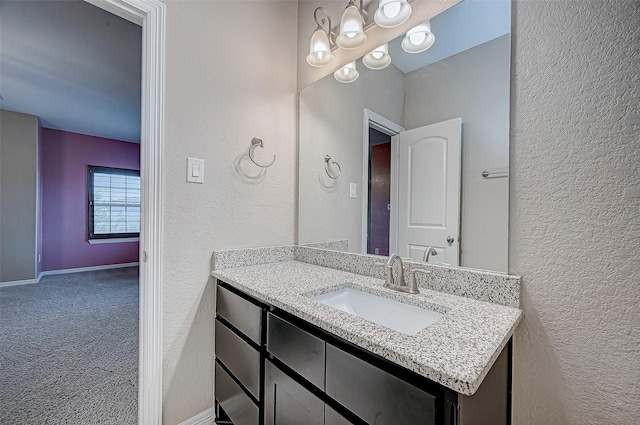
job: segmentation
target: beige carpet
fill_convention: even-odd
[[[138,268],[125,268],[93,272],[78,273],[45,277],[37,284],[0,288],[0,424],[137,424],[138,314]]]

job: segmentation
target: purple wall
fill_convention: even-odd
[[[43,132],[42,157],[42,217],[43,227],[42,270],[45,271],[134,262],[138,261],[138,242],[95,244],[89,244],[87,240],[88,191],[87,174],[87,166],[91,165],[134,169],[139,170],[140,162],[140,146],[137,144],[44,128]]]

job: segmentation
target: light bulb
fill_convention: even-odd
[[[363,30],[363,25],[362,16],[357,6],[350,0],[350,1],[342,16],[340,26],[340,33],[336,39],[336,44],[346,50],[351,50],[356,48],[366,42],[367,38]]]
[[[427,21],[409,30],[401,43],[402,48],[408,53],[418,53],[423,52],[430,48],[435,41],[435,37],[430,28],[430,21]]]
[[[366,54],[362,59],[364,65],[371,69],[376,70],[382,69],[388,66],[391,62],[391,58],[388,53],[388,42],[383,45]]]
[[[411,14],[411,5],[405,0],[379,0],[379,6],[374,15],[375,22],[382,28],[391,28],[396,27],[404,23],[408,19]]]
[[[349,63],[343,67],[338,70],[334,72],[334,78],[338,81],[342,83],[350,83],[358,79],[359,73],[356,68],[356,64],[354,60],[354,62]]]
[[[331,63],[334,57],[330,50],[330,46],[328,37],[324,30],[319,26],[313,34],[310,43],[310,52],[306,59],[309,65],[316,67],[322,67]]]

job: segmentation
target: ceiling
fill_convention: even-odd
[[[142,32],[141,27],[83,1],[62,1],[0,0],[0,108],[39,116],[44,127],[138,143],[140,138]]]

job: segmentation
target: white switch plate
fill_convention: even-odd
[[[350,198],[356,198],[357,194],[356,187],[357,189],[356,183],[350,183]]]
[[[199,159],[187,157],[187,182],[199,183],[202,184],[204,180],[204,159]]]

